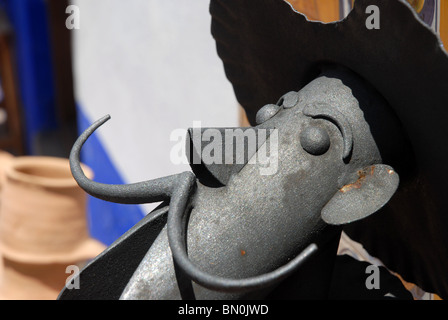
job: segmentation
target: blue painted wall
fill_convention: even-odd
[[[33,140],[37,133],[57,128],[57,124],[55,108],[55,98],[53,74],[46,5],[44,0],[2,0],[0,3],[5,10],[10,20],[13,30],[13,40],[19,88],[19,94],[23,110],[23,120],[25,124],[25,143],[27,153],[34,154],[33,145]]]

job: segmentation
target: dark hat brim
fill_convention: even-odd
[[[356,240],[360,240],[370,253],[383,260],[390,269],[399,273],[408,281],[416,283],[425,290],[448,297],[448,215],[446,204],[448,174],[445,168],[448,154],[448,56],[437,36],[417,15],[405,0],[357,0],[353,9],[345,19],[331,23],[309,21],[305,16],[295,11],[288,2],[276,0],[212,0],[210,10],[212,17],[212,34],[216,41],[218,54],[223,61],[226,74],[233,86],[237,99],[245,110],[249,121],[254,125],[256,112],[265,104],[274,103],[287,91],[298,91],[317,75],[320,64],[329,62],[345,66],[367,80],[384,97],[400,119],[412,145],[416,168],[411,190],[406,190],[405,195],[395,197],[400,204],[386,207],[387,213],[380,213],[347,228]],[[365,9],[370,5],[376,5],[380,12],[380,29],[370,29],[366,28],[366,20],[369,16]]]

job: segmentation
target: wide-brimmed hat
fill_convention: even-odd
[[[378,257],[392,270],[401,274],[405,280],[416,283],[427,291],[448,297],[448,212],[446,204],[448,174],[445,166],[448,154],[448,56],[439,38],[417,15],[410,5],[404,0],[356,0],[353,10],[343,20],[330,23],[311,21],[293,9],[288,2],[277,0],[212,0],[210,8],[212,16],[212,33],[216,41],[218,53],[223,61],[226,74],[233,85],[237,99],[246,111],[249,121],[254,125],[257,111],[266,104],[277,102],[280,97],[289,91],[298,91],[318,75],[320,65],[329,63],[343,66],[357,74],[377,90],[388,103],[401,122],[415,158],[400,160],[413,162],[413,173],[399,172],[400,176],[408,176],[405,184],[381,212],[346,228],[352,238],[361,242],[371,254]],[[378,8],[379,28],[368,28],[366,24],[373,12],[371,4]]]
[[[86,194],[77,184],[71,175],[68,159],[45,157],[31,156],[27,157],[15,157],[5,169],[5,179],[2,189],[0,205],[0,254],[9,259],[18,262],[40,264],[80,262],[92,259],[104,250],[105,246],[98,241],[90,237],[86,212]],[[92,176],[92,171],[84,165],[85,172]]]

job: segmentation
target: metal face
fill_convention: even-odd
[[[391,180],[383,171],[393,169],[382,165],[380,155],[358,101],[341,79],[356,77],[346,70],[339,69],[340,78],[324,74],[296,93],[295,105],[287,108],[276,106],[280,109],[253,130],[276,129],[275,135],[271,133],[265,142],[241,169],[230,176],[226,185],[221,187],[208,187],[200,183],[189,173],[128,186],[108,186],[87,181],[79,170],[76,156],[87,135],[83,135],[75,147],[72,159],[75,177],[86,191],[112,201],[123,202],[123,195],[128,199],[145,199],[150,202],[161,195],[149,191],[146,199],[141,193],[155,183],[155,190],[161,190],[170,196],[167,224],[154,241],[130,278],[121,295],[120,299],[177,299],[181,298],[220,299],[251,297],[262,298],[283,280],[300,270],[300,266],[308,261],[317,250],[338,238],[339,228],[327,225],[340,225],[360,219],[375,212],[390,199],[398,185],[398,174]],[[368,170],[369,178],[362,181],[353,180],[359,170]],[[341,206],[359,208],[356,212],[348,210],[341,212],[333,208]],[[317,139],[309,137],[309,128],[317,128]],[[367,206],[362,200],[367,192],[371,200]],[[318,153],[309,151],[321,148],[323,143],[326,150]],[[347,187],[350,183],[358,185],[352,190]],[[252,160],[265,157],[269,162]],[[381,192],[383,185],[391,186]],[[374,97],[364,96],[370,102]]]
[[[71,158],[73,173],[82,188],[93,195],[109,201],[128,203],[165,201],[166,207],[155,212],[157,218],[145,220],[85,268],[81,275],[103,284],[114,274],[122,274],[120,286],[110,284],[102,290],[122,299],[205,299],[265,297],[299,275],[315,284],[328,276],[340,227],[369,216],[381,209],[382,213],[346,228],[366,241],[375,254],[418,283],[446,293],[447,245],[445,206],[446,180],[444,166],[447,154],[446,131],[448,57],[434,33],[421,22],[405,0],[357,0],[353,10],[345,20],[329,24],[310,22],[284,2],[275,0],[211,0],[212,29],[229,78],[233,83],[237,97],[257,130],[274,130],[243,164],[223,166],[202,163],[191,172],[126,186],[110,186],[91,182],[82,173],[79,163],[80,148],[89,135],[108,119],[103,119],[91,127],[75,144]],[[381,28],[372,30],[365,28],[366,6],[376,4],[381,12]],[[60,298],[95,298],[90,291],[65,291]],[[248,161],[264,157],[271,161]],[[398,173],[402,178],[402,187],[397,190],[399,182]],[[125,257],[133,263],[122,263],[121,257]],[[420,90],[412,90],[417,79]],[[318,289],[325,297],[324,285]],[[83,288],[96,287],[88,283]]]
[[[448,54],[440,39],[406,0],[356,0],[352,11],[343,20],[327,23],[310,21],[303,15],[296,11],[286,1],[268,0],[211,0],[212,32],[228,78],[232,84],[239,103],[245,109],[250,123],[255,124],[255,116],[261,106],[275,101],[286,92],[300,90],[314,78],[324,64],[329,63],[347,67],[365,80],[386,102],[393,114],[379,119],[376,106],[362,108],[384,162],[392,166],[400,174],[401,186],[393,200],[379,214],[343,229],[351,238],[363,244],[367,251],[408,281],[415,283],[428,292],[433,292],[448,298],[448,256],[445,251],[448,246],[448,220],[446,216],[447,172],[445,165],[448,154],[448,127],[445,122],[448,117]],[[368,29],[365,22],[371,17],[370,6],[377,6],[379,13],[379,29]],[[398,130],[399,140],[390,129],[395,126]],[[357,83],[349,83],[348,87],[355,88]],[[432,1],[424,1],[429,5]]]

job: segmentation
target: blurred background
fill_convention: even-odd
[[[1,117],[7,110],[11,141],[4,148],[16,154],[60,156],[67,157],[77,135],[98,118],[110,113],[112,119],[87,142],[83,150],[82,160],[93,169],[96,181],[107,183],[128,183],[151,179],[188,170],[188,166],[170,162],[170,151],[179,140],[170,141],[170,135],[176,129],[186,129],[193,126],[193,121],[201,121],[201,126],[238,126],[238,106],[230,84],[225,77],[223,66],[216,53],[214,41],[210,33],[210,17],[208,11],[209,0],[200,0],[188,3],[178,0],[163,1],[151,0],[78,0],[74,1],[56,0],[1,0],[2,44],[2,71],[8,68],[9,73],[1,75],[3,91],[8,91],[3,100],[8,103],[7,109],[3,107]],[[88,210],[91,235],[108,245],[150,211],[153,206],[133,206],[112,204],[96,199],[89,199]],[[70,10],[74,4],[78,12]]]
[[[83,148],[82,161],[92,169],[95,181],[115,184],[130,183],[156,178],[189,170],[189,165],[173,163],[170,156],[174,146],[179,144],[178,136],[170,137],[175,130],[191,128],[196,120],[204,127],[227,127],[248,125],[225,75],[222,63],[217,54],[210,30],[209,0],[182,1],[174,0],[0,0],[0,149],[17,156],[47,156],[67,158],[77,136],[92,123],[108,113],[113,118],[90,138]],[[86,208],[89,234],[107,247],[151,210],[155,205],[138,206],[113,204],[89,197]],[[290,0],[291,4],[310,19],[328,22],[343,18],[351,11],[351,0]],[[422,19],[448,42],[448,1],[432,0],[408,0]]]

